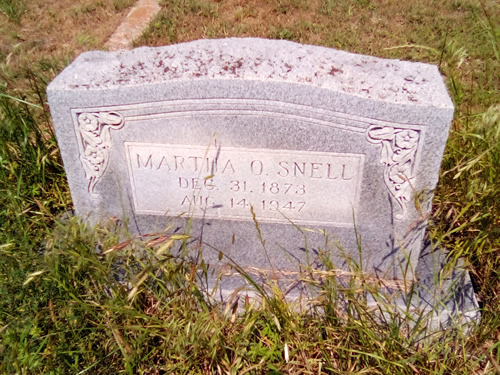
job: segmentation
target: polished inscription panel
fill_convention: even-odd
[[[324,224],[336,226],[352,227],[358,208],[364,161],[364,154],[360,154],[223,147],[213,145],[209,147],[188,145],[125,142],[135,213],[176,216],[182,214],[208,218],[240,220],[255,220],[262,222],[313,224]]]

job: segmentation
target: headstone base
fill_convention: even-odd
[[[303,312],[316,308],[324,308],[324,291],[333,288],[341,300],[337,302],[337,307],[346,307],[355,294],[366,298],[366,306],[382,321],[388,322],[396,318],[403,319],[409,329],[416,329],[420,332],[419,337],[430,337],[434,334],[450,329],[458,329],[466,332],[480,321],[480,308],[475,296],[472,282],[462,260],[451,264],[448,251],[427,241],[420,256],[415,274],[416,280],[412,285],[405,285],[404,281],[390,280],[377,280],[370,278],[360,281],[354,273],[312,270],[305,269],[302,273],[277,270],[243,269],[236,266],[219,269],[219,279],[209,279],[207,290],[211,291],[210,297],[213,301],[234,306],[247,296],[258,301],[263,298],[276,296],[277,291],[290,304],[292,309]],[[328,282],[333,283],[333,287],[325,286]]]

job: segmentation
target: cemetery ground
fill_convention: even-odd
[[[162,45],[197,39],[248,36],[291,40],[384,57],[427,62],[439,65],[456,108],[454,120],[443,161],[429,232],[432,239],[451,251],[450,262],[463,257],[473,279],[481,308],[481,322],[467,331],[454,330],[423,337],[420,330],[426,319],[411,325],[407,316],[385,320],[376,319],[355,276],[346,288],[330,279],[308,313],[299,313],[284,302],[281,290],[267,292],[255,286],[263,301],[260,305],[244,298],[235,305],[216,307],[196,288],[195,279],[206,267],[193,259],[197,248],[184,246],[180,255],[169,250],[182,246],[190,230],[174,235],[170,231],[141,240],[125,235],[122,223],[110,221],[96,228],[89,228],[70,215],[71,201],[49,114],[45,94],[46,85],[81,51],[101,48],[131,6],[132,1],[18,1],[0,0],[0,373],[37,374],[168,374],[189,373],[240,374],[246,373],[339,374],[500,374],[500,107],[498,103],[499,71],[499,7],[494,1],[426,0],[417,1],[327,0],[263,0],[238,1],[164,0],[161,11],[136,45]]]

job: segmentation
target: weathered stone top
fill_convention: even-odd
[[[167,81],[206,80],[253,80],[273,82],[284,82],[310,85],[364,98],[379,100],[400,104],[427,105],[444,108],[453,108],[437,67],[433,65],[396,60],[383,59],[320,47],[300,44],[288,41],[251,38],[231,38],[229,39],[205,40],[154,48],[146,47],[115,52],[88,52],[83,54],[51,83],[49,89],[91,90],[110,89],[125,86],[156,84]]]

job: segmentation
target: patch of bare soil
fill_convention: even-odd
[[[134,40],[140,36],[149,23],[156,15],[160,9],[160,7],[157,0],[139,0],[130,11],[123,21],[118,27],[107,42],[105,46],[111,50],[117,50],[131,47]]]

